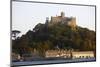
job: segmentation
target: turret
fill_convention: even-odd
[[[45,28],[48,28],[49,23],[49,19],[50,18],[46,17],[45,26]]]
[[[65,17],[65,13],[63,12],[61,12],[61,16],[62,18]]]
[[[48,24],[49,22],[49,18],[47,17],[46,16],[46,20],[45,24]]]

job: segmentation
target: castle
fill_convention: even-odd
[[[73,28],[77,27],[76,26],[76,18],[74,17],[65,17],[65,13],[63,12],[62,11],[60,16],[54,16],[56,17],[51,16],[51,18],[50,22],[48,16],[46,19],[46,24],[53,25],[58,24],[62,24],[67,25]]]

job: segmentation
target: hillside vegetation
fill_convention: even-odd
[[[34,50],[34,48],[38,50],[42,56],[43,52],[44,54],[46,50],[57,49],[68,49],[68,50],[72,49],[76,51],[92,51],[90,50],[95,51],[96,49],[96,35],[95,31],[90,30],[86,28],[84,28],[77,26],[74,30],[70,27],[66,25],[60,24],[53,25],[51,26],[44,24],[39,23],[39,24],[36,25],[33,29],[34,30],[29,30],[26,34],[21,36],[14,40],[12,40],[12,51],[16,53],[22,54],[24,53],[28,53]]]

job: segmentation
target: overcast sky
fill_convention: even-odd
[[[68,17],[72,17],[70,16],[75,17],[76,17],[76,24],[79,26],[89,28],[91,30],[95,30],[95,7],[91,6],[92,7],[88,6],[81,6],[71,5],[51,4],[37,3],[21,2],[12,2],[12,30],[20,30],[21,32],[21,34],[25,34],[28,30],[32,30],[36,24],[41,23],[45,23],[46,17],[49,17],[50,20],[52,15],[53,16],[60,15],[60,14],[62,11],[65,12],[65,16]]]

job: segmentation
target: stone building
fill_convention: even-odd
[[[56,57],[63,58],[71,58],[71,54],[70,51],[64,50],[48,50],[47,52],[46,50],[45,57],[48,58],[58,58]]]
[[[94,52],[92,51],[81,51],[77,52],[72,52],[72,54],[73,58],[72,56],[73,59],[78,58],[94,58],[95,56],[94,57]]]
[[[52,16],[51,15],[51,19],[50,22],[49,20],[50,19],[46,18],[46,22],[48,23],[48,20],[49,22],[49,24],[49,25],[62,24],[70,26],[74,28],[76,27],[76,18],[74,17],[65,17],[65,13],[63,12],[62,11],[60,16],[54,16],[56,17]]]
[[[75,59],[80,58],[78,59],[85,58],[95,58],[94,53],[93,51],[75,51],[61,50],[48,50],[47,52],[46,50],[45,57],[48,58],[57,58],[55,57],[64,58],[70,58]]]

